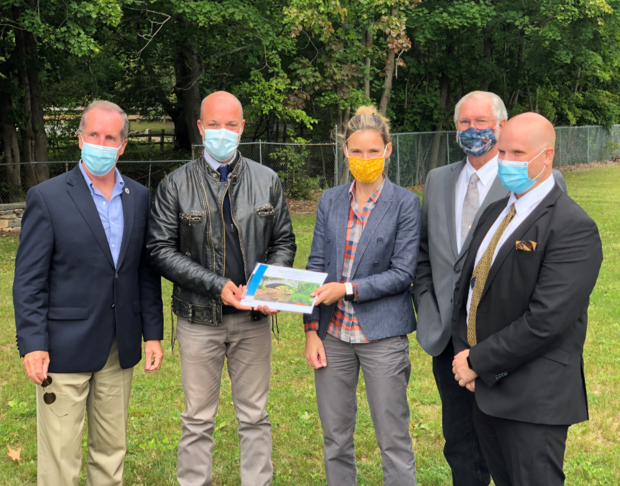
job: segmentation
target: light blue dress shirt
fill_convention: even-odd
[[[218,171],[219,168],[223,166],[228,165],[236,161],[238,152],[238,150],[233,157],[227,164],[223,164],[218,161],[211,156],[206,150],[203,150],[203,156],[204,158],[207,162],[213,169],[213,170]],[[227,179],[228,178],[229,179],[231,174],[229,171]]]
[[[103,194],[94,187],[90,178],[84,169],[82,160],[80,161],[79,166],[88,188],[92,195],[106,235],[115,266],[117,266],[121,247],[124,227],[124,218],[121,193],[122,194],[124,182],[119,171],[115,167],[115,183],[110,201],[107,200]]]

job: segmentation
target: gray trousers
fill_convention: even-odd
[[[177,338],[179,343],[183,388],[186,399],[186,409],[182,414],[182,434],[178,444],[177,478],[181,486],[207,486],[212,484],[212,463],[214,423],[218,405],[222,372],[226,357],[232,390],[232,396],[238,422],[238,433],[240,440],[241,485],[246,486],[262,486],[271,484],[273,473],[271,458],[272,447],[271,428],[266,410],[270,380],[271,335],[268,318],[253,323],[247,313],[223,315],[223,324],[219,326],[192,324],[182,318],[177,318]]]
[[[410,415],[406,393],[411,370],[409,355],[409,344],[406,336],[393,337],[366,344],[353,344],[342,341],[328,334],[323,341],[327,363],[326,367],[315,370],[315,379],[318,408],[324,435],[324,459],[328,486],[350,486],[357,485],[354,440],[357,406],[356,392],[360,367],[364,375],[367,397],[378,443],[382,456],[384,486],[416,486],[416,477],[414,453],[409,428]]]

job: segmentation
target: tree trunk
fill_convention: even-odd
[[[182,42],[180,42],[178,54],[176,58],[177,66],[177,84],[175,88],[176,93],[182,105],[187,127],[187,131],[191,145],[202,145],[202,138],[196,122],[200,119],[200,111],[201,99],[198,82],[202,71],[202,66],[191,43],[189,38],[185,37]],[[181,14],[178,18],[179,31],[182,33],[189,31],[189,22]]]
[[[19,86],[23,91],[21,100],[24,112],[25,119],[24,124],[20,131],[22,139],[22,153],[24,162],[31,162],[35,160],[34,155],[34,133],[32,127],[31,104],[30,93],[26,63],[26,55],[24,41],[24,35],[22,29],[15,29],[15,51],[17,55],[17,67]],[[32,166],[28,166],[29,169],[26,175],[27,181],[27,186],[30,187],[37,184],[36,177],[32,169]],[[16,20],[21,16],[21,7],[13,7],[13,15]]]
[[[491,71],[493,52],[493,40],[490,33],[484,38],[484,47],[485,57],[487,61],[487,67],[485,70],[485,79],[483,84],[484,88],[484,91],[488,91],[490,85],[489,72]]]
[[[445,147],[444,136],[441,132],[443,128],[443,120],[442,118],[436,128],[437,133],[433,136],[433,140],[429,167],[429,171],[444,164],[439,163],[445,159]],[[441,78],[440,97],[440,113],[444,113],[448,106],[450,86],[450,79],[446,73],[443,73]],[[447,51],[451,51],[450,47]]]
[[[379,107],[379,112],[384,116],[386,116],[387,110],[389,103],[391,95],[393,78],[395,67],[395,53],[390,50],[387,55],[385,74],[384,83],[384,88]],[[393,8],[391,14],[394,18],[398,13],[398,8]]]
[[[4,90],[0,95],[0,118],[2,126],[2,132],[4,143],[4,148],[7,177],[7,182],[8,202],[25,202],[24,193],[21,186],[20,163],[20,153],[17,133],[16,128],[11,116],[12,107],[11,106],[11,98],[9,93]]]
[[[364,90],[365,96],[370,99],[370,77],[371,59],[369,55],[369,52],[372,46],[373,40],[373,34],[371,29],[368,29],[366,33],[366,43],[365,41],[367,51],[366,56],[364,61],[365,63],[365,67]]]
[[[25,130],[27,140],[23,142],[24,158],[29,157],[26,161],[47,162],[49,158],[43,106],[38,73],[39,64],[37,44],[34,34],[26,30],[21,31],[18,36],[19,29],[15,29],[16,35],[16,48],[21,59],[18,65],[22,72],[19,74],[21,87],[24,91],[24,101],[29,109],[26,113],[26,125]],[[49,164],[28,164],[26,168],[26,183],[29,188],[49,179]],[[13,14],[16,22],[21,16],[21,9],[15,7]],[[34,6],[31,0],[27,0],[27,5],[34,11]],[[25,65],[25,75],[23,71]]]

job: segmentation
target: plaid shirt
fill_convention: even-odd
[[[384,186],[384,181],[373,193],[361,211],[355,196],[355,182],[353,182],[349,190],[350,207],[347,227],[345,253],[341,283],[350,282],[351,275],[356,249],[366,224],[374,208]],[[340,299],[334,312],[327,332],[340,340],[351,343],[365,343],[369,342],[364,334],[354,311],[352,302]],[[319,326],[318,321],[312,320],[305,323],[305,331],[317,331]],[[355,297],[357,301],[357,284],[352,282]]]

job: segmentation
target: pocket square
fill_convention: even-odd
[[[537,246],[537,242],[533,241],[516,241],[516,250],[523,251],[536,251]]]

